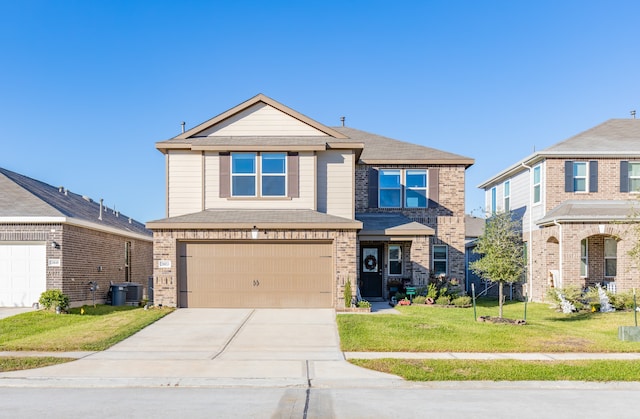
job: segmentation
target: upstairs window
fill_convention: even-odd
[[[495,215],[497,211],[497,207],[496,209],[497,203],[497,192],[496,187],[493,187],[491,190],[491,196],[490,211],[492,215]]]
[[[232,196],[239,196],[248,197],[256,196],[256,153],[233,153],[231,169]]]
[[[286,163],[287,157],[285,153],[263,153],[261,156],[261,195],[270,197],[275,196],[286,196]]]
[[[540,165],[533,167],[533,182],[532,186],[533,190],[532,189],[533,195],[533,203],[536,204],[541,202],[541,166]]]
[[[628,162],[628,169],[629,191],[632,192],[640,192],[640,162]]]
[[[510,181],[505,181],[503,187],[503,193],[504,211],[509,213],[510,209]]]
[[[587,192],[587,166],[586,162],[573,162],[573,192]]]
[[[405,205],[406,208],[423,208],[427,206],[427,174],[426,170],[406,170],[405,175],[405,184],[406,188]]]
[[[399,169],[389,170],[391,169],[381,169],[379,172],[379,208],[397,208],[401,207],[402,201],[402,195],[401,172]]]

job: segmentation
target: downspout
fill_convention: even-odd
[[[531,189],[533,185],[532,172],[532,166],[529,166],[524,163],[521,163],[522,167],[526,168],[529,173],[529,196],[528,211],[529,236],[528,265],[528,281],[529,283],[528,300],[530,303],[532,301],[533,289],[533,263],[532,265],[533,248],[532,229],[533,223],[532,221],[533,217],[532,213],[533,201],[533,195]]]
[[[554,225],[558,226],[559,228],[559,280],[560,286],[556,285],[557,288],[562,288],[563,286],[563,231],[562,224],[561,224],[555,219],[553,220]]]

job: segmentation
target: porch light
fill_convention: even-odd
[[[257,239],[259,234],[259,229],[255,226],[254,225],[251,231],[251,235],[252,239]]]

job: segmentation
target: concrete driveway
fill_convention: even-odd
[[[6,318],[15,315],[35,310],[33,308],[13,307],[0,307],[0,319]]]
[[[297,386],[348,385],[349,382],[362,384],[363,380],[380,379],[379,384],[387,386],[403,382],[397,377],[359,368],[348,363],[340,349],[334,310],[330,309],[180,309],[106,351],[93,353],[74,362],[39,369],[1,373],[2,384],[7,385],[16,380],[16,385],[43,385],[42,380],[47,381],[46,385],[77,386],[80,380],[87,386],[218,386],[234,385]]]

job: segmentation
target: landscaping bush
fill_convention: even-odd
[[[556,308],[560,308],[561,300],[558,293],[562,294],[566,301],[572,304],[577,310],[581,310],[585,308],[585,298],[583,294],[583,290],[577,286],[568,286],[563,288],[551,288],[547,290],[547,297],[556,304]]]
[[[627,292],[615,294],[611,294],[607,293],[609,297],[610,304],[617,310],[623,310],[628,309],[633,310],[634,306],[634,300],[632,291]]]
[[[63,294],[61,290],[54,289],[48,290],[42,293],[39,300],[39,304],[45,309],[49,310],[52,309],[56,309],[56,307],[59,307],[61,311],[66,311],[69,306],[69,299],[67,295]]]
[[[344,289],[344,304],[346,308],[352,307],[351,306],[352,294],[351,283],[349,279],[346,282]]]
[[[396,292],[395,296],[396,300],[397,301],[398,301],[402,300],[406,298],[406,294],[401,292]]]
[[[451,301],[449,297],[445,295],[439,297],[435,300],[435,304],[440,305],[449,305]]]
[[[451,304],[458,307],[462,307],[467,306],[471,304],[471,297],[467,296],[461,296],[452,300]]]
[[[428,287],[427,288],[427,292],[426,297],[428,298],[432,298],[434,301],[438,296],[438,291],[437,286],[433,283],[429,283]]]
[[[357,307],[360,308],[369,308],[371,307],[371,303],[369,301],[363,300],[361,300],[357,303]]]
[[[416,304],[425,304],[426,298],[428,298],[422,295],[419,295],[413,298],[413,303]]]

